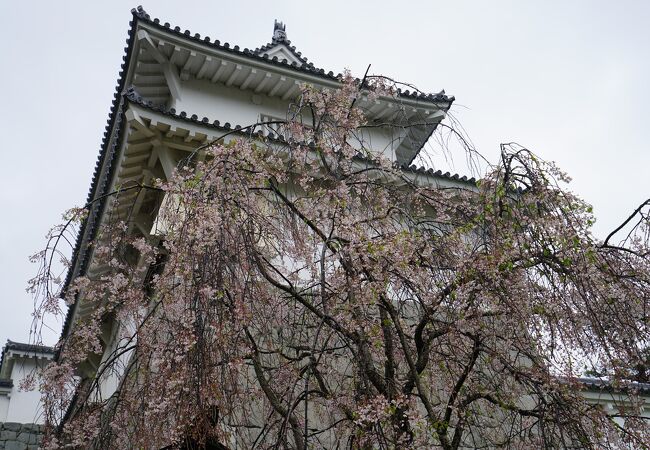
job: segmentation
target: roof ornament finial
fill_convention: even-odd
[[[287,39],[286,28],[286,26],[280,21],[279,23],[276,19],[274,22],[274,26],[273,39],[275,41],[282,41]]]

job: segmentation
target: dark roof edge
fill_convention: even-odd
[[[54,356],[56,353],[56,349],[52,347],[48,346],[15,342],[7,339],[7,342],[3,348],[0,358],[0,370],[4,363],[7,352],[11,350],[28,353],[34,353],[49,354]],[[2,380],[0,380],[0,386],[2,386]],[[10,385],[5,387],[11,387]]]
[[[52,347],[43,345],[31,344],[16,342],[8,340],[3,349],[3,353],[9,350],[13,350],[26,352],[43,353],[54,354],[56,350]]]
[[[620,385],[614,385],[610,380],[599,378],[581,377],[574,380],[588,389],[610,392],[624,393],[632,391],[636,391],[643,394],[650,394],[650,383],[645,383],[630,381],[621,382]]]
[[[106,181],[99,187],[99,179],[109,151],[109,144],[113,142],[109,152],[113,154],[119,139],[119,123],[122,115],[117,113],[124,109],[124,93],[125,84],[135,40],[135,31],[137,27],[136,10],[131,10],[133,18],[129,23],[129,30],[121,66],[107,121],[93,175],[91,181],[91,186],[86,201],[86,207],[91,206],[88,216],[81,224],[73,250],[71,264],[66,276],[61,294],[63,298],[74,275],[85,270],[87,263],[87,256],[85,251],[80,255],[82,243],[86,234],[91,241],[96,231],[95,226],[96,214],[103,209],[104,202],[92,203],[94,199],[104,194],[101,190],[105,188]],[[61,338],[67,335],[74,310],[77,302],[69,307],[62,328]],[[110,172],[106,178],[111,178],[112,170]],[[118,137],[113,138],[117,133]]]
[[[461,176],[456,173],[453,174],[448,171],[443,173],[441,170],[435,170],[432,168],[427,168],[423,166],[418,167],[414,165],[410,164],[403,164],[399,166],[403,171],[440,178],[441,178],[462,183],[466,183],[476,187],[477,180],[473,177]]]

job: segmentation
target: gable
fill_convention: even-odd
[[[297,63],[296,64],[302,63],[301,59],[296,56],[286,45],[282,44],[276,44],[276,45],[265,51],[264,54],[269,56],[269,58],[278,57],[276,58],[280,61],[286,60],[289,64]]]

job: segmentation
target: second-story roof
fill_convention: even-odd
[[[300,53],[295,48],[287,38],[286,27],[282,22],[275,22],[273,36],[271,42],[253,50],[217,40],[213,40],[208,36],[202,36],[198,33],[193,33],[187,29],[182,31],[180,27],[172,25],[168,22],[162,22],[157,18],[152,18],[142,7],[139,6],[131,11],[135,20],[131,23],[134,27],[138,21],[161,31],[192,42],[208,46],[216,50],[227,52],[234,55],[241,56],[262,62],[299,71],[310,75],[337,82],[341,80],[342,74],[317,67]],[[452,96],[447,96],[444,90],[435,93],[424,93],[415,89],[411,90],[396,89],[399,97],[432,102],[446,102],[450,104],[456,99]],[[295,59],[283,57],[273,53],[280,46],[286,48]],[[128,52],[128,47],[124,50]]]
[[[12,355],[19,355],[23,357],[31,357],[51,359],[55,356],[55,349],[48,346],[15,342],[7,339],[7,342],[3,348],[0,358],[0,384],[4,379],[6,387],[9,387],[6,382],[12,382],[9,378],[11,374],[10,365],[8,365]]]

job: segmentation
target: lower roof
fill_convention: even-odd
[[[50,359],[55,356],[56,350],[52,347],[41,345],[23,343],[7,340],[7,342],[3,348],[0,358],[0,375],[7,376],[5,366],[9,359],[8,354],[12,352],[17,352],[29,357],[43,357]],[[0,387],[10,387],[14,384],[7,378],[0,378]]]

